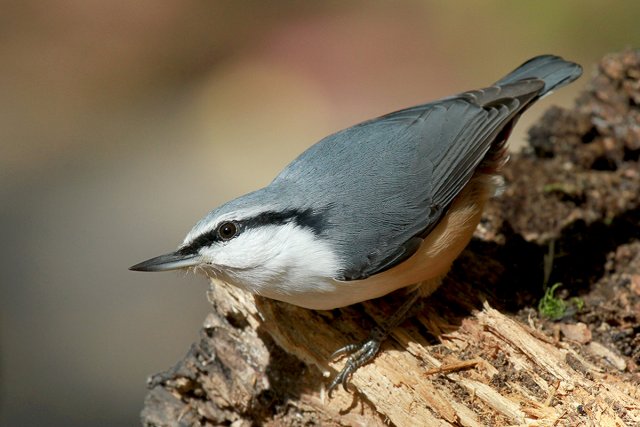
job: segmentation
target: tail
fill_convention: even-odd
[[[495,83],[493,87],[477,92],[477,99],[483,105],[494,102],[500,102],[504,97],[515,98],[520,102],[520,106],[513,114],[510,119],[495,138],[489,150],[482,161],[479,170],[493,174],[501,169],[508,159],[506,144],[508,138],[520,115],[537,100],[550,93],[554,89],[567,85],[582,75],[582,67],[575,63],[564,60],[558,56],[548,55],[543,55],[532,58]]]
[[[533,58],[525,62],[509,74],[495,83],[497,87],[527,79],[535,78],[544,81],[545,85],[539,94],[540,97],[555,89],[566,85],[572,82],[582,75],[582,67],[575,63],[567,61],[558,56],[548,55],[542,55]]]

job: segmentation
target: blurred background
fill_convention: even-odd
[[[197,332],[208,310],[205,279],[175,273],[143,274],[126,270],[134,263],[174,249],[197,219],[222,202],[267,184],[283,166],[322,136],[365,119],[468,89],[490,84],[534,54],[555,53],[584,64],[587,77],[541,102],[519,125],[512,146],[521,146],[529,124],[551,104],[572,105],[572,100],[604,53],[640,45],[640,1],[263,1],[125,0],[0,1],[0,426],[137,426],[148,375],[172,366],[197,338]]]

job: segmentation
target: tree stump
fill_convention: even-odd
[[[588,88],[571,110],[552,108],[530,132],[530,146],[523,153],[515,154],[505,169],[506,189],[502,196],[491,201],[474,238],[437,291],[425,301],[425,308],[419,315],[394,330],[376,358],[353,374],[350,393],[338,388],[330,399],[324,388],[345,361],[329,361],[330,354],[343,345],[365,339],[372,327],[386,317],[403,292],[334,311],[311,311],[247,294],[240,290],[213,282],[208,295],[214,309],[204,322],[200,340],[174,368],[151,377],[141,421],[147,426],[356,425],[495,426],[510,425],[561,426],[640,426],[640,56],[639,50],[604,57]],[[562,310],[553,312],[554,321],[541,316],[536,307],[544,294]],[[549,290],[558,282],[554,296]]]

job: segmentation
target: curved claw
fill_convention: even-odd
[[[355,369],[352,368],[352,365],[346,365],[336,376],[331,383],[328,388],[328,393],[329,397],[331,397],[333,390],[341,383],[345,391],[348,391],[347,386],[347,381]]]
[[[350,377],[356,370],[374,358],[377,353],[384,338],[378,333],[372,333],[372,337],[364,342],[357,344],[349,344],[342,347],[332,354],[332,358],[350,353],[350,354],[343,368],[332,381],[328,388],[328,394],[331,398],[332,391],[341,383],[345,391],[348,391],[347,384]]]
[[[420,296],[420,292],[412,292],[407,300],[394,312],[392,316],[386,319],[384,325],[375,327],[370,333],[368,339],[358,344],[349,344],[342,347],[335,351],[331,357],[333,359],[348,354],[350,354],[343,368],[333,380],[328,388],[328,393],[330,398],[332,392],[338,384],[342,384],[345,390],[348,391],[347,386],[348,380],[357,369],[373,359],[379,350],[382,342],[386,339],[390,330],[401,323],[406,319],[414,314],[412,310],[420,309],[421,305],[416,303]]]
[[[351,343],[353,344],[348,344],[338,349],[331,354],[330,359],[335,359],[346,354],[355,352],[363,344],[355,344]]]

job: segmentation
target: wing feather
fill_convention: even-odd
[[[494,87],[472,92],[392,113],[334,134],[315,145],[293,162],[271,183],[303,186],[294,194],[305,194],[311,205],[316,205],[327,196],[325,216],[332,232],[324,237],[330,239],[346,261],[340,279],[351,280],[362,279],[390,268],[413,254],[419,245],[419,239],[436,225],[451,203],[469,181],[491,147],[500,131],[513,120],[544,86],[542,81],[528,80],[502,88]]]

